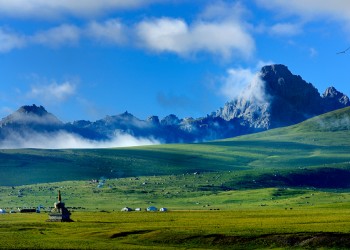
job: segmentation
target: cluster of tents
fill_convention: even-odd
[[[147,208],[146,211],[151,212],[155,212],[157,211],[164,212],[168,211],[168,209],[164,207],[163,207],[158,210],[159,209],[153,206],[151,206]],[[142,209],[140,208],[135,208],[135,210],[132,210],[134,209],[127,207],[125,207],[120,210],[124,212],[137,211],[142,211]]]

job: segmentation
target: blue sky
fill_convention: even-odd
[[[264,64],[279,63],[287,65],[292,72],[299,75],[316,86],[321,93],[330,85],[350,96],[349,79],[350,53],[336,55],[350,46],[350,2],[343,0],[328,1],[324,0],[249,0],[245,1],[201,0],[89,0],[79,1],[63,0],[59,1],[33,0],[0,0],[0,117],[4,117],[25,104],[42,105],[65,122],[81,119],[94,120],[127,111],[144,120],[151,115],[165,116],[172,113],[182,117],[200,117],[216,110],[238,94]]]

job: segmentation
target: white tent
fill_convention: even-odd
[[[159,209],[159,211],[164,212],[168,211],[168,209],[163,207]]]
[[[154,212],[159,210],[155,207],[153,206],[152,206],[151,206],[147,208],[147,212],[148,211]]]
[[[132,211],[132,209],[128,207],[125,207],[121,209],[121,211],[126,212]]]

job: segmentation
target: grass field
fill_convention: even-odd
[[[72,181],[11,187],[0,187],[0,207],[9,211],[14,210],[18,207],[36,207],[41,205],[48,209],[53,206],[57,196],[57,191],[61,189],[62,197],[70,208],[76,207],[80,211],[117,211],[126,206],[133,208],[139,207],[144,209],[149,206],[164,207],[174,210],[190,209],[195,210],[203,210],[218,209],[222,210],[243,209],[256,209],[260,207],[266,207],[282,209],[287,208],[316,207],[334,204],[341,207],[350,205],[350,194],[347,189],[292,188],[284,187],[261,188],[255,189],[232,189],[227,187],[226,183],[232,184],[232,178],[241,178],[232,172],[211,173],[165,176],[112,179],[105,180],[103,187],[98,187],[99,184],[88,181]]]
[[[45,206],[41,214],[0,214],[0,248],[7,249],[27,248],[102,249],[116,248],[135,249],[174,249],[291,248],[319,248],[350,249],[350,107],[314,118],[297,125],[230,139],[197,144],[183,144],[161,145],[130,148],[81,150],[42,150],[36,149],[0,150],[0,207],[9,211],[21,207]],[[71,212],[74,223],[46,223],[47,212],[56,200],[57,190],[62,192],[63,200]],[[123,213],[118,211],[125,206],[144,209],[150,205],[169,208],[169,213],[155,213],[139,212]]]
[[[202,211],[187,211],[162,213],[136,212],[115,212],[111,213],[95,212],[75,212],[71,217],[76,221],[72,223],[53,223],[45,222],[47,215],[43,213],[39,214],[9,214],[0,216],[0,231],[1,239],[0,248],[5,249],[124,249],[226,249],[287,248],[322,248],[346,249],[350,247],[350,214],[349,209],[309,209],[282,210],[278,209],[260,210]]]
[[[154,249],[241,249],[274,248],[348,249],[350,245],[350,193],[344,189],[290,188],[269,188],[230,190],[223,190],[221,183],[230,178],[230,173],[213,173],[129,178],[104,180],[103,187],[97,187],[98,183],[87,181],[71,181],[0,188],[1,206],[9,211],[17,206],[25,206],[30,207],[40,205],[45,207],[40,214],[0,214],[0,248],[5,249]],[[47,212],[56,200],[57,190],[61,190],[63,200],[72,213],[73,223],[53,223],[45,222],[48,217]],[[170,212],[144,212],[146,207],[150,206],[167,207]],[[117,212],[125,206],[142,208],[143,212]]]

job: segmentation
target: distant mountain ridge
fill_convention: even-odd
[[[216,116],[221,117],[228,121],[237,118],[241,119],[247,123],[250,127],[266,129],[273,128],[295,124],[315,116],[334,110],[349,106],[350,105],[349,98],[345,95],[332,87],[327,88],[322,97],[316,88],[312,84],[307,82],[297,75],[293,75],[286,66],[278,64],[263,67],[260,72],[260,77],[264,84],[263,89],[265,93],[265,101],[256,102],[242,98],[226,103],[225,106],[217,111]]]
[[[263,66],[258,75],[258,86],[248,86],[253,94],[246,96],[242,95],[235,100],[228,102],[221,108],[207,116],[199,118],[179,118],[173,114],[167,116],[160,120],[158,116],[151,116],[144,121],[127,112],[118,115],[108,116],[94,122],[80,120],[65,124],[52,114],[46,111],[44,107],[35,105],[22,107],[12,114],[0,120],[0,140],[6,140],[7,136],[14,132],[20,136],[29,132],[44,133],[63,132],[72,133],[88,140],[107,140],[114,137],[116,133],[126,133],[138,138],[153,138],[163,143],[198,142],[226,138],[262,131],[269,129],[295,124],[315,116],[334,110],[350,106],[350,102],[348,97],[331,86],[321,95],[315,87],[297,75],[293,75],[286,66],[279,64]]]

